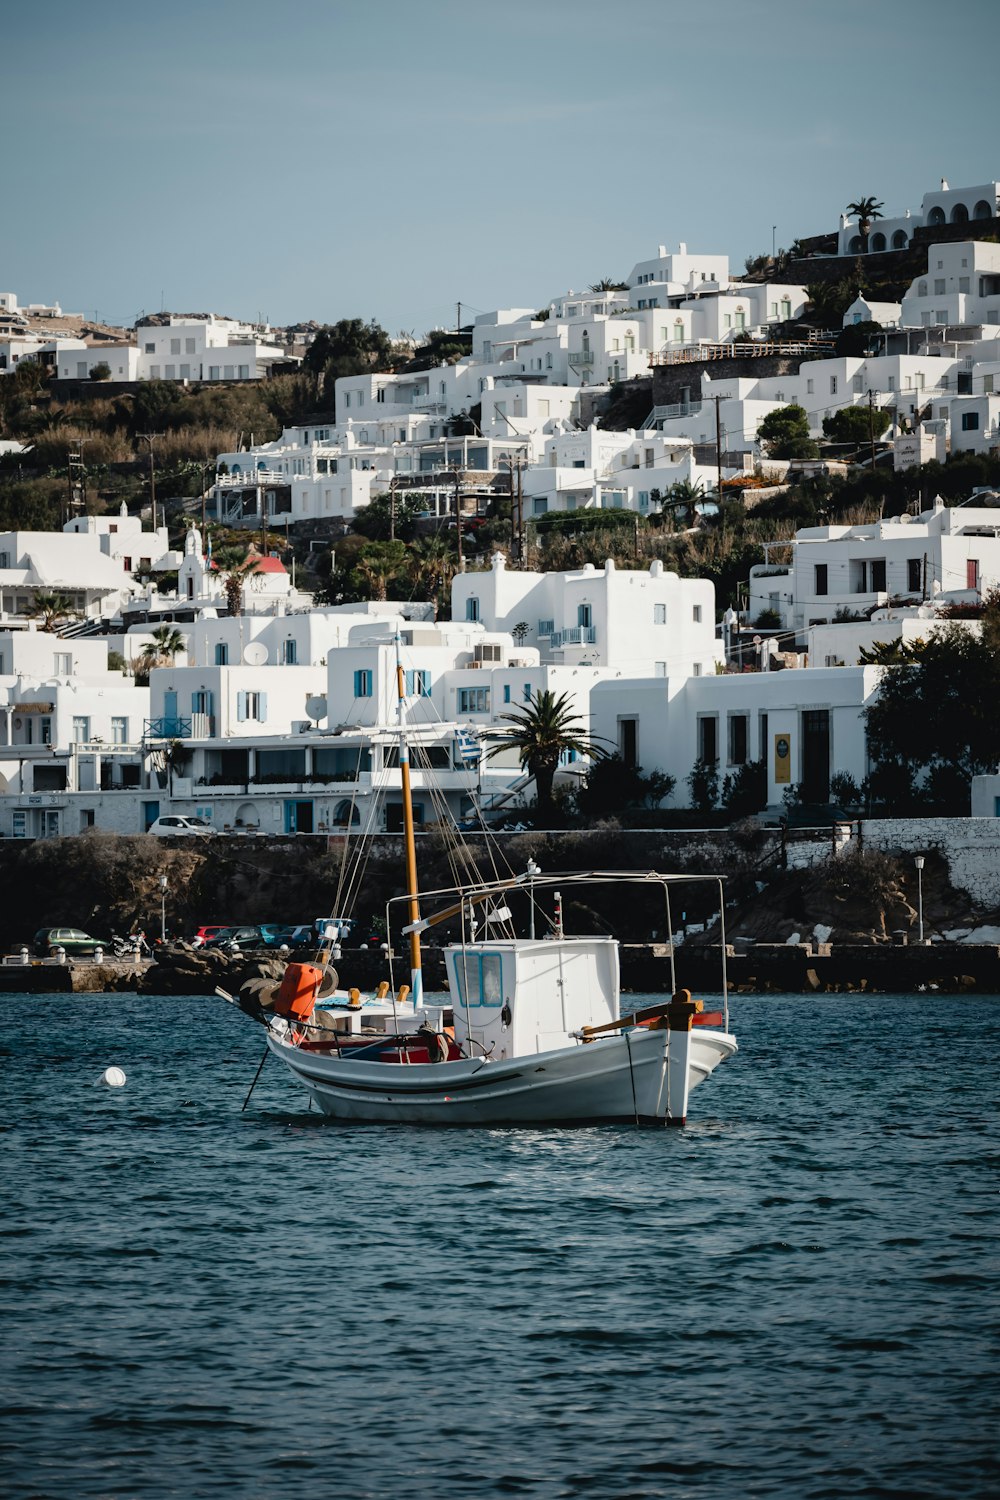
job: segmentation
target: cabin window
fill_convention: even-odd
[[[371,697],[373,684],[371,669],[359,669],[354,672],[354,698]]]
[[[460,1003],[465,1007],[486,1007],[499,1008],[502,1003],[501,972],[501,956],[497,954],[465,954],[456,955],[456,977],[458,981]]]

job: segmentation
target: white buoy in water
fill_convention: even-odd
[[[101,1076],[100,1082],[110,1087],[121,1087],[125,1085],[126,1081],[126,1074],[122,1069],[116,1066],[109,1066]]]

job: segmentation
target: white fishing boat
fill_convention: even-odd
[[[267,1050],[285,1064],[325,1116],[338,1120],[427,1125],[568,1125],[620,1121],[680,1125],[686,1122],[690,1093],[738,1049],[729,1027],[723,887],[721,878],[604,871],[544,875],[532,864],[524,875],[470,883],[419,895],[404,713],[403,673],[396,644],[401,709],[399,721],[407,893],[386,908],[388,977],[373,995],[342,989],[330,961],[340,957],[337,922],[325,931],[314,962],[290,962],[280,980],[260,979],[241,992],[241,1005],[267,1028]],[[717,886],[722,1008],[708,1012],[676,983],[674,944],[668,940],[665,973],[671,992],[661,1003],[622,1014],[618,942],[611,936],[569,936],[563,928],[563,893],[577,888],[628,883],[661,890],[670,940],[670,889],[709,878]],[[424,995],[421,936],[436,925],[459,931],[443,948],[449,995],[440,1001]],[[392,938],[401,928],[409,947],[409,983],[396,986],[392,965]],[[527,919],[528,936],[517,936],[517,915]],[[421,898],[436,911],[422,918]]]

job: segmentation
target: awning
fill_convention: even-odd
[[[51,714],[54,710],[54,705],[50,702],[21,702],[8,705],[11,713],[32,714]]]

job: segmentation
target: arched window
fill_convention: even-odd
[[[907,237],[904,230],[900,229],[893,233],[892,240],[892,249],[905,249],[907,246]]]
[[[236,463],[234,463],[231,468],[231,473],[234,475],[240,475],[242,471],[240,465]]]
[[[959,203],[953,207],[951,214],[951,223],[965,223],[969,221],[969,215],[967,207],[963,204]]]
[[[863,248],[863,243],[862,238],[858,235],[853,235],[848,244],[848,249],[849,253],[860,253]]]
[[[946,217],[944,209],[939,206],[936,206],[930,210],[928,217],[928,225],[939,225],[946,223]]]
[[[870,236],[869,246],[872,252],[878,252],[885,251],[886,247],[886,242],[885,235],[879,231]]]
[[[359,825],[360,820],[359,809],[348,799],[344,799],[337,804],[333,816],[333,825],[343,827]]]
[[[985,200],[981,200],[976,203],[973,213],[973,217],[978,220],[991,218],[995,216],[995,209]]]

